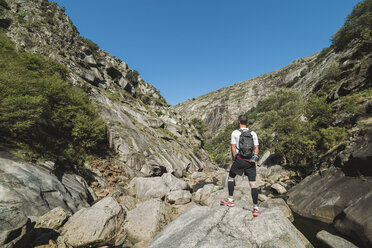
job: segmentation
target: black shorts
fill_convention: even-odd
[[[255,181],[256,181],[256,167],[255,163],[251,163],[242,159],[236,158],[232,165],[230,169],[229,176],[229,177],[234,178],[238,175],[242,176],[244,172],[244,174],[249,177],[248,178],[250,182]]]

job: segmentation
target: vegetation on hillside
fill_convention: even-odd
[[[344,125],[338,126],[334,125],[335,118],[339,115],[350,113],[359,107],[357,101],[365,97],[372,97],[372,90],[366,90],[359,93],[341,98],[335,105],[343,105],[343,107],[337,111],[332,111],[332,104],[326,103],[326,97],[315,94],[307,100],[301,97],[300,93],[292,89],[280,89],[259,102],[257,106],[246,113],[249,120],[249,126],[258,133],[260,145],[261,154],[268,149],[275,153],[278,161],[290,168],[306,172],[313,170],[318,158],[337,146],[345,145],[347,137],[347,130]],[[220,164],[228,163],[230,159],[229,152],[231,132],[236,128],[236,123],[231,123],[216,137],[207,143],[205,147],[215,161]],[[367,113],[360,108],[359,117],[366,117]]]
[[[353,10],[347,17],[344,25],[338,30],[336,34],[333,35],[332,40],[332,44],[336,51],[340,51],[344,49],[349,45],[354,45],[349,42],[357,40],[361,42],[365,41],[371,38],[372,24],[372,0],[365,0],[360,2],[355,6]]]
[[[339,148],[346,147],[351,128],[355,126],[359,119],[369,117],[368,105],[372,98],[372,90],[367,87],[361,87],[350,92],[344,92],[334,97],[334,94],[345,81],[346,77],[354,70],[358,70],[362,64],[369,57],[370,52],[364,50],[360,55],[360,62],[346,72],[341,69],[338,61],[331,62],[324,70],[318,81],[318,85],[311,96],[303,98],[300,93],[290,88],[306,74],[305,72],[286,84],[289,89],[280,89],[258,102],[257,106],[246,113],[249,121],[249,126],[258,133],[260,144],[260,154],[269,149],[276,155],[277,162],[281,163],[290,168],[307,173],[313,171],[319,158]],[[364,0],[356,5],[352,12],[346,19],[345,23],[332,38],[332,46],[323,50],[310,68],[314,68],[321,63],[332,52],[337,52],[348,48],[349,44],[357,44],[361,47],[371,37],[372,19],[372,0]],[[236,127],[235,121],[221,131],[218,136],[207,142],[205,146],[214,161],[220,164],[230,163],[230,134]]]
[[[105,138],[106,134],[105,122],[100,118],[97,110],[90,102],[87,95],[80,88],[72,86],[67,80],[68,71],[60,64],[48,58],[38,55],[18,51],[4,32],[0,30],[0,141],[3,145],[10,146],[20,149],[34,159],[43,158],[67,163],[81,164],[89,154],[106,152]]]

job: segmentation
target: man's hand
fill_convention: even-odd
[[[256,155],[253,155],[252,159],[251,157],[251,161],[255,163],[257,166],[258,159],[259,159],[258,155],[254,154]]]

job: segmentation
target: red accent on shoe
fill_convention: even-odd
[[[234,207],[235,205],[234,200],[231,200],[227,199],[225,200],[221,200],[220,205],[229,206],[230,207]]]
[[[253,215],[254,217],[258,217],[260,214],[259,210],[257,209],[253,209]]]

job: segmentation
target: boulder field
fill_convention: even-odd
[[[347,176],[339,169],[333,167],[307,177],[297,185],[290,189],[287,195],[288,199],[287,202],[293,211],[303,216],[319,220],[328,223],[332,223],[337,230],[347,235],[361,240],[366,247],[371,247],[372,243],[372,190],[371,178],[362,176],[358,177]]]

